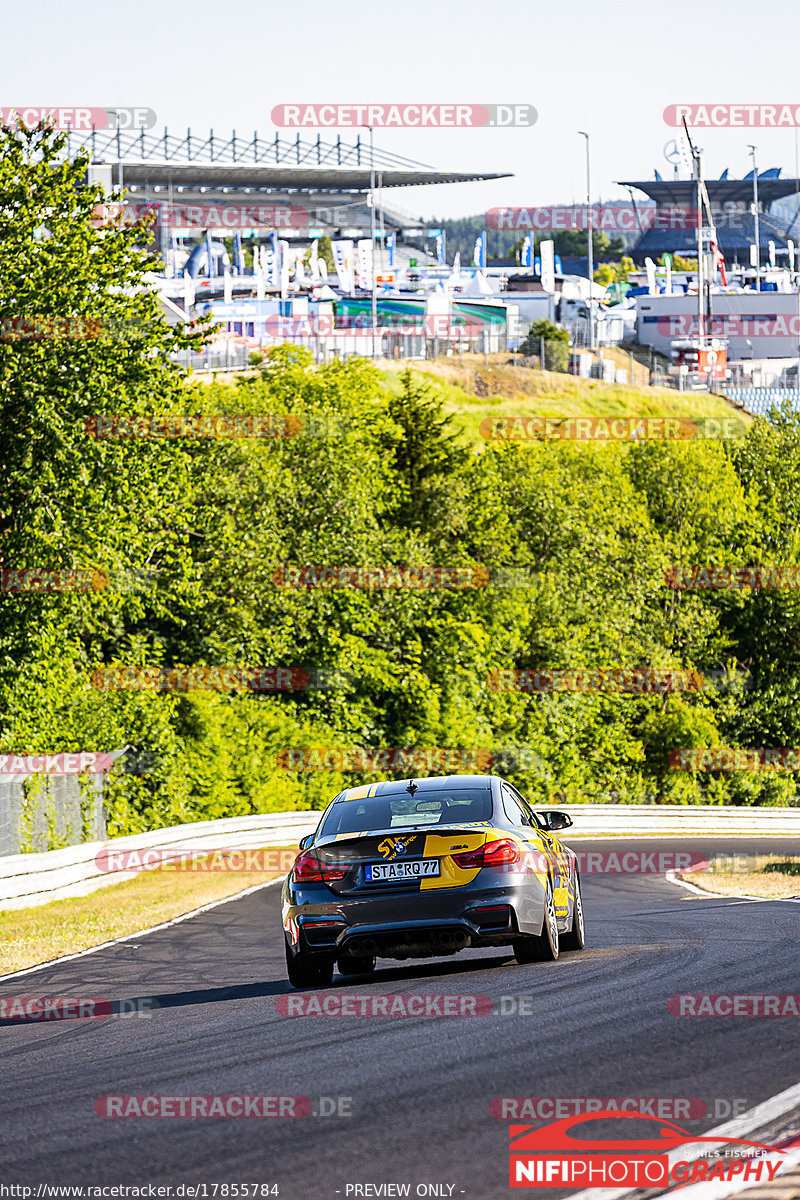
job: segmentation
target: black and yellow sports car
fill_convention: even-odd
[[[518,963],[557,959],[560,950],[578,950],[584,947],[584,923],[577,858],[552,832],[572,825],[568,815],[554,811],[534,812],[515,787],[496,775],[458,775],[413,780],[380,782],[344,790],[328,806],[315,833],[304,839],[281,893],[289,980],[295,988],[330,984],[335,964],[341,974],[352,975],[374,971],[377,958],[409,959],[453,954],[464,948],[511,945]]]

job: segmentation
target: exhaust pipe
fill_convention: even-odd
[[[356,957],[372,957],[377,955],[378,951],[378,946],[377,941],[372,937],[351,939],[348,943],[347,949],[350,954]]]

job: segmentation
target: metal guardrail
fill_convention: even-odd
[[[800,807],[772,807],[661,805],[566,804],[553,806],[573,817],[574,826],[565,836],[600,836],[611,835],[652,836],[663,833],[690,836],[748,835],[755,836],[800,836]]]
[[[124,859],[133,851],[176,848],[195,851],[199,854],[228,849],[271,847],[297,843],[300,838],[315,830],[321,814],[317,812],[263,814],[176,826],[110,840],[89,842],[59,850],[35,854],[22,854],[0,858],[0,908],[9,909],[33,906],[72,896],[80,896],[138,874],[137,868],[113,870],[113,855]]]
[[[98,865],[98,859],[106,864],[110,853],[125,858],[125,851],[178,848],[202,854],[224,849],[266,848],[297,844],[300,838],[316,830],[321,813],[312,811],[256,815],[189,824],[37,854],[23,854],[0,859],[0,909],[14,909],[43,904],[57,899],[86,894],[137,874],[137,868],[110,871]],[[566,834],[567,839],[604,836],[645,837],[661,835],[692,836],[790,836],[800,838],[800,808],[754,808],[714,806],[568,804],[556,806],[571,816],[575,825]]]

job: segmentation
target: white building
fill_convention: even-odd
[[[728,362],[758,359],[796,359],[800,353],[800,292],[756,292],[713,292],[711,296],[712,321],[703,331],[708,335],[728,340]],[[637,297],[636,340],[669,357],[672,339],[695,336],[699,333],[698,314],[698,298],[696,294],[673,294],[669,295],[644,295]]]

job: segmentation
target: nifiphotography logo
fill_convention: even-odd
[[[698,1136],[673,1123],[631,1112],[607,1110],[586,1115],[574,1116],[539,1127],[512,1124],[509,1129],[510,1187],[559,1188],[577,1185],[594,1188],[652,1188],[715,1180],[756,1182],[773,1180],[782,1161],[768,1161],[763,1154],[778,1155],[785,1153],[762,1143],[718,1136]],[[615,1139],[601,1139],[574,1136],[571,1131],[575,1126],[588,1125],[595,1121],[628,1121],[633,1119],[639,1127],[644,1120],[651,1123],[651,1136]],[[680,1155],[684,1146],[703,1142],[751,1148],[746,1158],[741,1150],[734,1151],[736,1158],[719,1157],[712,1160]],[[631,1130],[622,1126],[619,1130],[626,1135]]]

